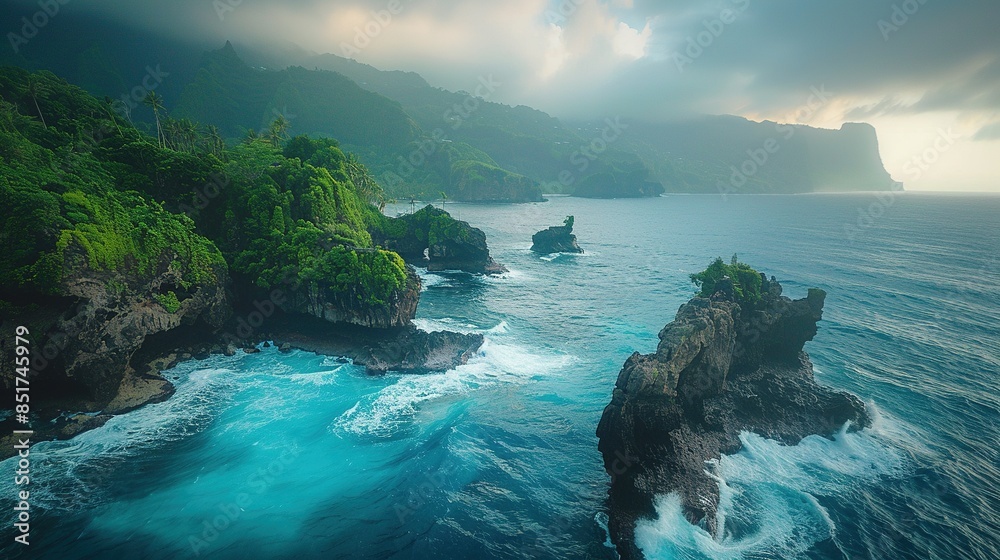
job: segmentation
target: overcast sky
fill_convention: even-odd
[[[483,75],[502,83],[490,100],[537,107],[558,117],[660,119],[697,113],[726,114],[836,128],[846,121],[868,121],[877,127],[886,168],[910,190],[1000,190],[996,164],[1000,149],[1000,0],[887,0],[723,0],[704,2],[685,0],[282,0],[178,0],[155,2],[77,0],[65,9],[88,10],[135,25],[204,42],[206,37],[244,41],[291,41],[313,51],[339,53],[383,69],[416,70],[434,85],[456,90],[472,90]],[[829,92],[829,100],[816,112],[802,111],[814,87]]]

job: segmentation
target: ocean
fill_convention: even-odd
[[[695,292],[687,276],[718,258],[738,258],[781,280],[787,296],[802,297],[813,285],[829,292],[818,337],[806,345],[821,383],[855,392],[875,410],[875,426],[860,432],[811,437],[792,447],[744,433],[744,450],[718,461],[726,530],[718,540],[683,519],[676,495],[658,497],[656,518],[639,523],[636,539],[650,559],[1000,559],[1000,196],[900,193],[780,196],[671,196],[639,200],[592,200],[556,197],[545,203],[518,205],[445,205],[448,212],[486,231],[493,256],[511,271],[500,277],[420,272],[425,285],[416,322],[423,328],[485,333],[486,344],[468,364],[442,374],[373,377],[333,357],[265,348],[261,353],[186,362],[164,373],[178,386],[172,399],[122,415],[69,441],[37,443],[33,448],[31,546],[14,545],[10,511],[5,511],[3,558],[234,559],[615,558],[606,533],[605,499],[609,483],[593,433],[624,361],[633,351],[653,352],[659,331]],[[540,256],[530,252],[531,233],[560,222],[572,214],[583,255]],[[14,496],[13,476],[3,476],[1,495]],[[0,471],[14,473],[13,458]]]

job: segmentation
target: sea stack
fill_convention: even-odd
[[[712,468],[706,461],[741,450],[740,433],[747,430],[792,446],[808,435],[831,435],[849,421],[853,430],[871,425],[863,401],[851,394],[820,386],[814,379],[812,365],[802,346],[815,336],[827,293],[812,288],[805,299],[793,300],[782,296],[779,282],[761,276],[760,299],[751,304],[741,299],[727,276],[714,285],[710,297],[696,297],[680,307],[674,320],[660,332],[656,353],[629,357],[619,375],[610,404],[605,409],[597,430],[600,451],[612,480],[609,495],[609,528],[612,539],[622,559],[644,558],[633,537],[636,519],[655,517],[654,496],[674,492],[680,495],[687,519],[716,535],[720,484],[707,473]]]
[[[574,216],[568,216],[562,226],[553,226],[538,232],[532,236],[533,243],[531,250],[542,254],[563,253],[584,253],[583,249],[578,245],[576,236],[572,233],[574,222]]]

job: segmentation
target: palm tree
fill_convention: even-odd
[[[37,112],[43,125],[43,128],[48,128],[38,103],[37,98],[39,94],[43,93],[43,87],[36,76],[33,75],[28,77],[27,92],[31,97],[34,103]]]
[[[165,147],[165,140],[160,122],[159,111],[164,109],[163,100],[155,91],[149,91],[143,100],[143,104],[151,107],[154,113],[154,117],[156,122],[157,130],[158,145],[161,147]]]
[[[178,122],[173,119],[165,116],[160,124],[160,130],[162,131],[163,143],[163,147],[164,147],[176,150],[179,136],[179,131]]]
[[[247,130],[243,142],[246,144],[251,144],[259,139],[260,139],[260,135],[256,130],[251,128]]]
[[[289,126],[289,122],[285,116],[279,113],[276,119],[271,123],[269,131],[269,138],[271,142],[275,147],[279,147],[282,140],[286,137]]]
[[[209,152],[217,156],[220,156],[224,150],[225,146],[225,142],[218,128],[211,124],[207,129],[207,134],[204,139]]]
[[[385,203],[385,194],[383,189],[372,176],[367,168],[357,157],[354,153],[348,153],[346,159],[346,170],[351,181],[354,185],[358,193],[364,201],[384,207]]]
[[[198,138],[198,124],[187,118],[182,118],[178,123],[179,134],[187,150],[194,153]]]
[[[117,121],[113,108],[113,101],[109,96],[105,96],[103,100],[106,109],[109,117],[114,125],[118,131],[120,136],[124,139],[124,135]]]

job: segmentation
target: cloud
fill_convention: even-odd
[[[982,127],[978,130],[974,137],[974,140],[981,141],[993,141],[1000,140],[1000,122],[995,122]]]
[[[360,36],[367,43],[352,56],[381,68],[418,71],[436,85],[461,90],[483,73],[496,74],[507,86],[498,95],[503,101],[536,105],[558,115],[577,116],[616,113],[655,118],[697,112],[778,115],[800,104],[810,87],[824,85],[838,93],[842,117],[935,110],[995,111],[1000,109],[1000,35],[993,29],[1000,16],[1000,4],[992,0],[970,0],[959,7],[939,0],[843,0],[839,2],[766,3],[755,0],[680,0],[668,3],[657,0],[510,0],[503,2],[428,0],[285,0],[280,2],[221,0],[175,0],[169,4],[108,0],[100,3],[72,4],[72,8],[194,41],[292,41],[314,51],[340,54]],[[686,52],[692,41],[700,46],[699,54],[680,72],[672,55]],[[26,10],[36,5],[29,0],[16,0]]]
[[[934,114],[973,124],[991,139],[996,129],[982,126],[995,121],[1000,109],[1000,7],[996,0],[969,0],[959,4],[936,0],[857,0],[786,2],[741,0],[507,0],[503,2],[474,2],[470,0],[176,0],[170,2],[105,1],[67,4],[64,9],[84,12],[200,44],[221,44],[226,38],[244,43],[293,42],[313,51],[344,54],[344,47],[365,43],[348,54],[378,68],[418,71],[433,85],[455,90],[472,88],[481,75],[492,75],[503,84],[493,99],[506,103],[530,105],[564,118],[597,118],[609,116],[653,120],[703,113],[731,113],[755,119],[781,120],[806,103],[812,88],[823,88],[836,94],[820,111],[809,115],[809,124],[838,128],[844,121],[869,120],[904,126],[898,117]],[[27,13],[38,9],[35,0],[11,0]],[[222,1],[234,7],[220,15],[214,7]],[[678,54],[691,62],[679,66]]]

